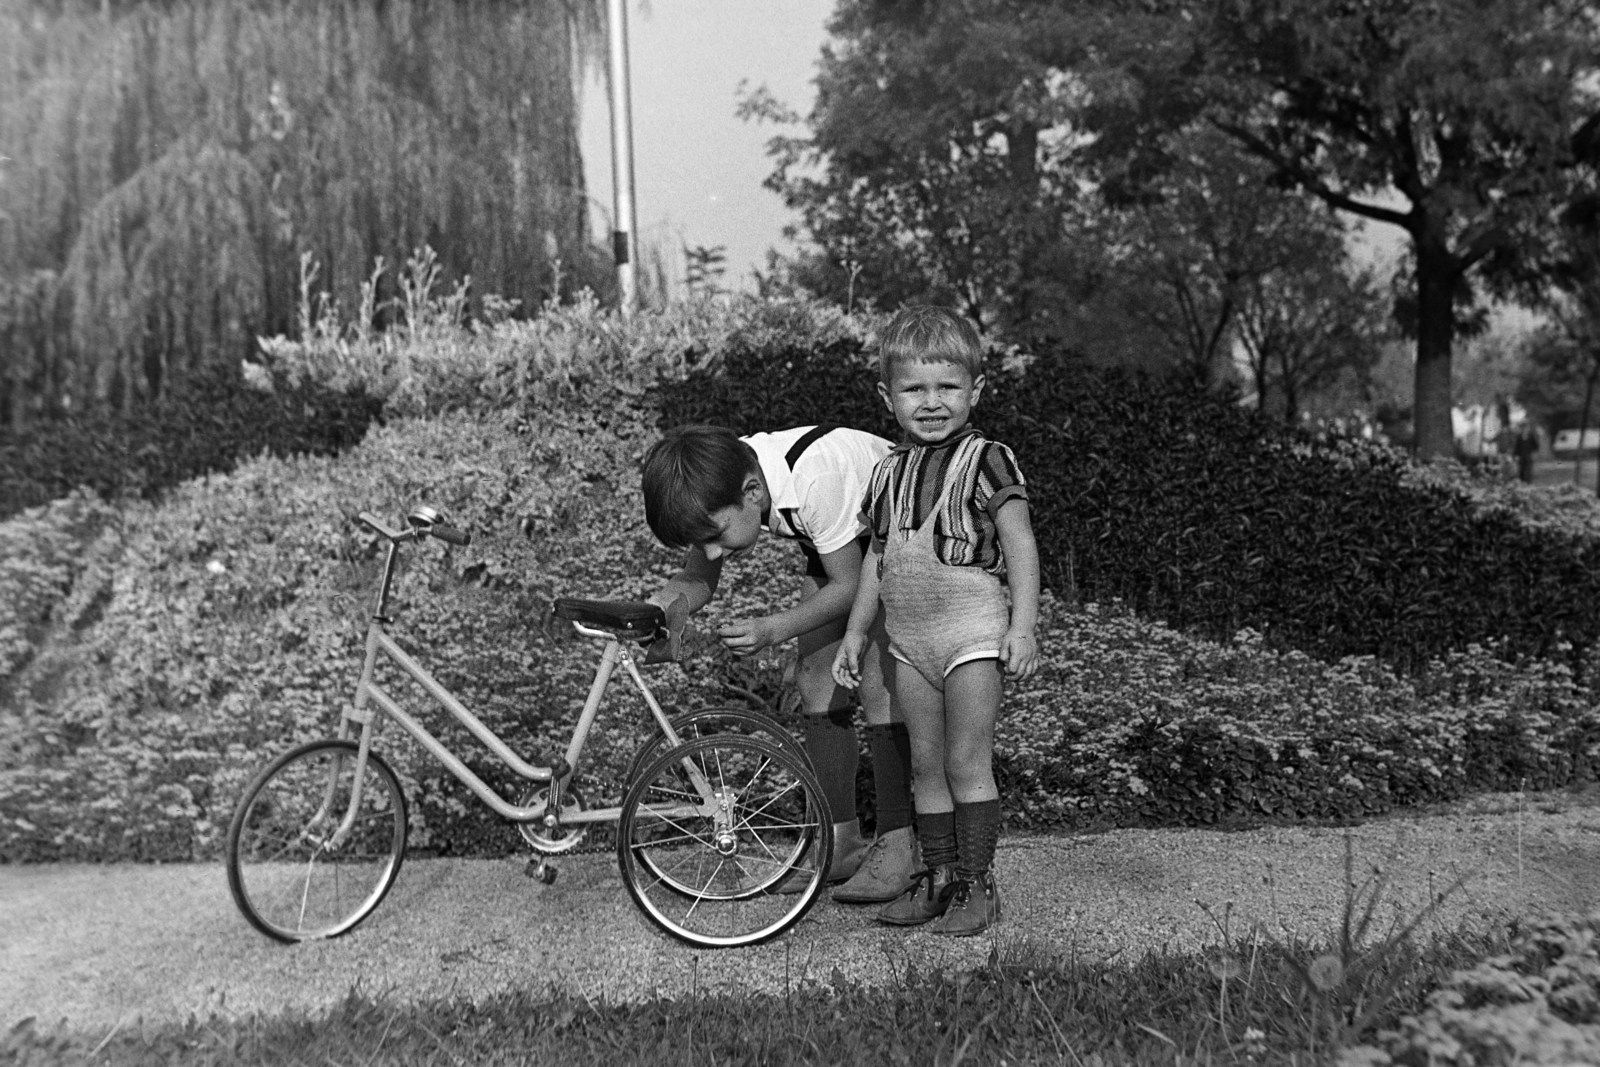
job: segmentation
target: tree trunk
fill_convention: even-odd
[[[1459,270],[1453,258],[1441,248],[1429,248],[1430,241],[1420,234],[1417,241],[1418,270],[1417,345],[1413,400],[1414,452],[1421,459],[1454,456],[1451,371],[1454,327],[1453,294]]]
[[[1585,438],[1589,427],[1589,417],[1597,376],[1600,376],[1600,358],[1587,376],[1584,399],[1581,413],[1576,454],[1574,460],[1573,482],[1575,486],[1582,486],[1580,481],[1583,459]],[[1597,472],[1596,493],[1600,496],[1600,472]],[[1597,453],[1597,468],[1600,468],[1600,453]]]

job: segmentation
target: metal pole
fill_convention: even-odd
[[[637,306],[635,263],[636,259],[634,172],[632,150],[632,127],[627,36],[626,0],[608,0],[609,75],[614,205],[613,255],[617,270],[620,311],[624,317],[630,316]]]

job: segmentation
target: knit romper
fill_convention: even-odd
[[[941,495],[919,529],[902,530],[901,516],[891,502],[890,531],[883,549],[880,596],[885,612],[890,654],[913,667],[942,693],[946,676],[961,663],[999,656],[1001,642],[1010,623],[1007,597],[998,578],[979,566],[950,566],[937,557],[934,525],[955,491],[970,491],[985,441],[976,435],[958,445],[960,452],[951,458]],[[902,494],[890,492],[890,501],[897,501]]]

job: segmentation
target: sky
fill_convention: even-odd
[[[764,268],[767,248],[793,249],[780,232],[794,217],[762,182],[773,169],[764,147],[776,128],[741,121],[734,116],[741,80],[753,88],[765,85],[777,98],[801,114],[809,112],[814,93],[812,79],[834,0],[651,0],[646,5],[629,0],[628,21],[637,221],[641,239],[681,255],[682,246],[726,246],[726,286],[749,288],[751,267]],[[610,112],[601,71],[595,70],[585,84],[580,125],[581,147],[597,236],[611,231]]]
[[[807,115],[815,98],[813,81],[832,0],[629,0],[628,21],[633,120],[637,225],[642,244],[653,244],[669,255],[674,278],[683,276],[682,247],[726,247],[728,288],[753,288],[751,269],[765,267],[767,248],[792,251],[781,230],[796,218],[762,182],[773,169],[764,147],[776,128],[744,122],[735,116],[739,85],[764,86],[794,111]],[[592,70],[583,90],[580,142],[592,210],[593,232],[601,238],[611,230],[610,118],[602,70]],[[1397,227],[1372,222],[1351,241],[1354,258],[1388,273],[1404,238]]]

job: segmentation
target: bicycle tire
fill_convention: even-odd
[[[744,734],[717,734],[669,748],[649,763],[628,789],[618,820],[618,862],[629,895],[649,919],[673,938],[705,949],[761,944],[793,927],[821,897],[832,849],[832,827],[820,786],[809,764],[773,742]],[[714,789],[714,802],[708,805],[693,786],[688,768],[695,767]],[[777,893],[772,890],[799,870],[803,884],[797,893]]]
[[[685,742],[707,736],[731,732],[767,738],[800,758],[815,772],[802,742],[771,714],[747,708],[733,707],[704,707],[676,714],[669,719],[674,731]],[[666,735],[657,731],[643,742],[631,756],[623,784],[624,792],[644,767],[669,747]]]
[[[394,883],[403,862],[407,827],[407,805],[395,773],[381,757],[369,750],[357,816],[349,836],[331,853],[326,838],[337,828],[347,808],[358,750],[356,741],[327,739],[304,744],[276,758],[251,781],[232,817],[226,844],[227,873],[233,900],[253,927],[270,938],[288,943],[337,937],[356,927],[377,907]]]

